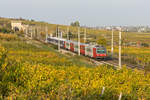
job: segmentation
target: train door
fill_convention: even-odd
[[[74,43],[74,51],[77,52],[78,52],[78,44],[76,43]]]
[[[90,46],[87,46],[86,49],[86,54],[84,54],[90,57],[92,57],[92,52],[91,54],[92,50]]]
[[[70,42],[68,41],[66,41],[66,49],[70,50]]]
[[[80,53],[84,55],[85,55],[85,45],[80,45]]]
[[[96,58],[96,48],[93,48],[93,58]]]
[[[66,50],[66,41],[64,41],[64,47]]]

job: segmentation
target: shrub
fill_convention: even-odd
[[[17,38],[17,36],[13,34],[6,34],[0,33],[0,40],[8,40],[6,41],[15,40],[19,40],[19,38]]]
[[[0,27],[0,32],[5,33],[14,33],[14,31],[8,28],[2,27],[1,29]]]
[[[147,43],[142,43],[141,46],[145,47],[149,47],[149,44]]]

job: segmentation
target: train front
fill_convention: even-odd
[[[96,49],[96,59],[106,59],[107,57],[107,52],[105,47],[97,46]]]

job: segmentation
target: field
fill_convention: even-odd
[[[128,63],[143,66],[144,70],[131,69],[127,69],[124,64],[122,69],[117,70],[112,66],[107,65],[103,65],[97,66],[91,62],[88,58],[80,56],[75,55],[75,56],[67,53],[63,54],[57,51],[57,47],[53,45],[47,44],[42,43],[36,40],[43,40],[44,42],[46,36],[45,31],[46,33],[45,27],[48,26],[48,34],[56,35],[56,27],[59,26],[60,30],[63,31],[63,37],[67,39],[67,26],[72,34],[71,40],[77,40],[77,27],[68,26],[62,25],[50,24],[43,22],[30,21],[26,20],[21,20],[25,24],[35,24],[37,30],[33,35],[33,39],[25,38],[24,32],[13,32],[8,34],[0,33],[0,99],[4,100],[13,99],[23,99],[39,100],[43,99],[54,100],[117,100],[122,92],[122,100],[150,100],[150,47],[144,46],[140,44],[150,44],[150,33],[137,33],[123,32],[122,35],[123,40],[122,47],[122,60]],[[111,31],[102,30],[94,29],[87,28],[87,42],[96,42],[99,37],[104,37],[107,41],[107,47],[108,53],[110,56],[111,38]],[[114,31],[114,53],[113,58],[118,58],[118,31]],[[3,25],[9,29],[10,29],[10,21],[14,19],[1,19],[0,17],[0,22],[7,25]],[[84,28],[80,28],[81,36],[81,43],[83,41]],[[102,94],[102,91],[105,86],[104,94]],[[31,34],[29,31],[29,37]]]
[[[115,70],[112,66],[104,65],[95,67],[95,65],[91,63],[86,61],[81,57],[76,56],[72,58],[72,57],[66,54],[64,55],[59,53],[55,50],[53,46],[44,44],[33,40],[29,40],[22,37],[18,37],[17,35],[3,34],[1,32],[0,47],[0,98],[3,99],[35,99],[35,100],[39,99],[66,100],[92,100],[90,99],[99,100],[97,99],[104,100],[115,100],[119,98],[120,93],[123,93],[122,100],[150,100],[150,74],[144,71],[135,70],[129,69],[124,68],[119,70]],[[101,93],[103,86],[105,89],[103,96]]]
[[[150,70],[150,48],[148,47],[144,47],[138,48],[140,47],[133,47],[129,46],[131,47],[122,47],[122,60],[123,62],[127,62],[127,63],[143,67],[144,68],[146,69],[144,70]],[[115,46],[114,49],[114,53],[113,58],[118,58],[118,46]],[[109,46],[107,49],[109,53],[111,52],[111,48]]]

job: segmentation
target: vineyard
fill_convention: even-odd
[[[80,57],[76,56],[72,58],[66,55],[60,54],[50,45],[46,45],[22,38],[21,38],[16,35],[4,34],[0,34],[0,99],[32,99],[39,100],[43,99],[58,100],[118,100],[120,93],[122,93],[122,100],[150,100],[150,73],[148,72],[138,70],[134,69],[128,69],[124,67],[118,71],[111,66],[106,65],[96,66],[91,63],[84,60]],[[145,50],[145,53],[149,54],[149,50]],[[102,94],[103,87],[105,87],[104,93]],[[138,50],[134,53],[138,54]],[[135,54],[131,51],[130,49],[130,53]],[[143,59],[138,58],[143,62]]]
[[[46,25],[48,28],[47,32],[53,34],[54,37],[56,34],[56,28],[58,25],[63,33],[63,38],[66,38],[67,28],[69,27],[69,30],[72,34],[71,40],[77,40],[77,27],[61,25],[50,24],[43,22],[39,22],[23,20],[21,21],[25,24],[31,24],[35,25],[37,29],[33,35],[32,40],[24,37],[26,33],[20,32],[13,34],[6,34],[0,33],[0,99],[32,99],[39,100],[43,99],[54,100],[117,100],[122,93],[122,100],[150,100],[150,48],[146,45],[150,43],[150,33],[131,33],[127,32],[122,34],[123,39],[122,50],[122,61],[132,64],[143,66],[144,70],[131,69],[127,69],[125,65],[122,69],[116,70],[113,66],[105,65],[101,65],[97,66],[91,62],[88,58],[80,56],[67,54],[62,54],[56,51],[57,47],[53,45],[48,44],[44,44],[36,40],[40,40],[44,41],[46,36],[45,27]],[[97,37],[103,37],[107,39],[107,45],[108,53],[112,52],[110,48],[111,38],[111,31],[93,29],[87,28],[87,42],[96,42]],[[116,30],[114,33],[114,53],[113,57],[118,59],[118,33]],[[10,19],[0,19],[2,21],[10,28]],[[81,36],[81,43],[83,40],[84,28],[80,28]],[[31,33],[32,32],[28,31],[28,36],[31,37]],[[138,44],[139,40],[141,42],[139,46]],[[146,44],[145,48],[142,43]]]
[[[138,65],[144,68],[145,70],[150,71],[150,48],[146,47],[138,48],[140,47],[122,47],[122,61],[127,62],[131,64]],[[116,45],[114,48],[114,58],[117,58],[118,56],[118,48]],[[108,46],[108,51],[111,52],[111,48],[109,47]]]

